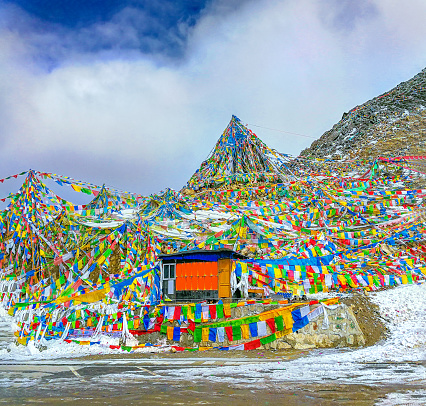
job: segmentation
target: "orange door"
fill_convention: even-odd
[[[231,259],[218,259],[218,298],[230,298],[231,296],[230,278],[231,264]]]

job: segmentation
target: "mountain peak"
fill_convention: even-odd
[[[212,151],[208,157],[201,165],[188,182],[186,188],[196,190],[213,187],[213,188],[234,183],[255,183],[262,182],[275,183],[281,179],[282,175],[282,164],[285,159],[282,155],[270,148],[257,137],[252,131],[242,124],[241,120],[233,114],[230,122],[220,137]]]

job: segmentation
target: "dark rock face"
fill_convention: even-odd
[[[342,119],[330,130],[326,132],[308,148],[303,151],[300,155],[314,157],[357,158],[370,158],[378,156],[419,155],[426,153],[426,68],[409,80],[400,84],[391,90],[343,114]]]

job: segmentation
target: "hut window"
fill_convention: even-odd
[[[175,284],[176,274],[175,269],[176,265],[174,264],[163,264],[163,294],[167,295],[170,298],[174,298],[175,292]]]
[[[175,279],[175,264],[164,264],[163,267],[163,279]]]

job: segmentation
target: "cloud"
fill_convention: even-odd
[[[103,1],[101,6],[98,2],[77,1],[67,2],[29,2],[25,0],[10,0],[4,4],[0,1],[0,25],[9,31],[19,35],[26,43],[36,63],[50,70],[58,68],[68,62],[72,63],[76,60],[96,58],[102,60],[115,59],[119,54],[120,58],[133,59],[147,53],[159,62],[181,57],[185,49],[187,34],[200,16],[205,5],[205,0],[176,2],[172,0],[153,1],[147,2],[143,0]]]
[[[320,17],[327,26],[334,30],[348,33],[356,29],[359,24],[364,25],[367,21],[375,19],[378,15],[377,5],[372,0],[359,0],[356,2],[349,0],[325,0],[324,5],[320,10]]]
[[[142,31],[154,23],[147,14],[127,8],[116,13],[110,20],[72,31],[45,32],[36,29],[37,40],[5,24],[0,34],[0,159],[3,176],[29,168],[58,173],[98,183],[104,183],[146,194],[168,187],[181,188],[212,148],[233,114],[252,124],[318,137],[340,119],[342,113],[408,79],[424,67],[426,46],[423,42],[426,29],[419,16],[426,11],[422,1],[413,1],[408,5],[401,1],[376,0],[359,2],[359,8],[349,2],[301,0],[297,2],[266,0],[261,1],[241,1],[233,8],[225,1],[213,1],[195,22],[182,25],[178,36],[175,29],[156,38],[145,48],[141,45],[149,36]],[[266,143],[282,152],[297,154],[312,141],[308,138],[251,127]],[[181,42],[182,53],[171,55],[169,41]],[[27,15],[15,7],[12,14],[28,20]],[[47,70],[45,60],[54,61]]]

